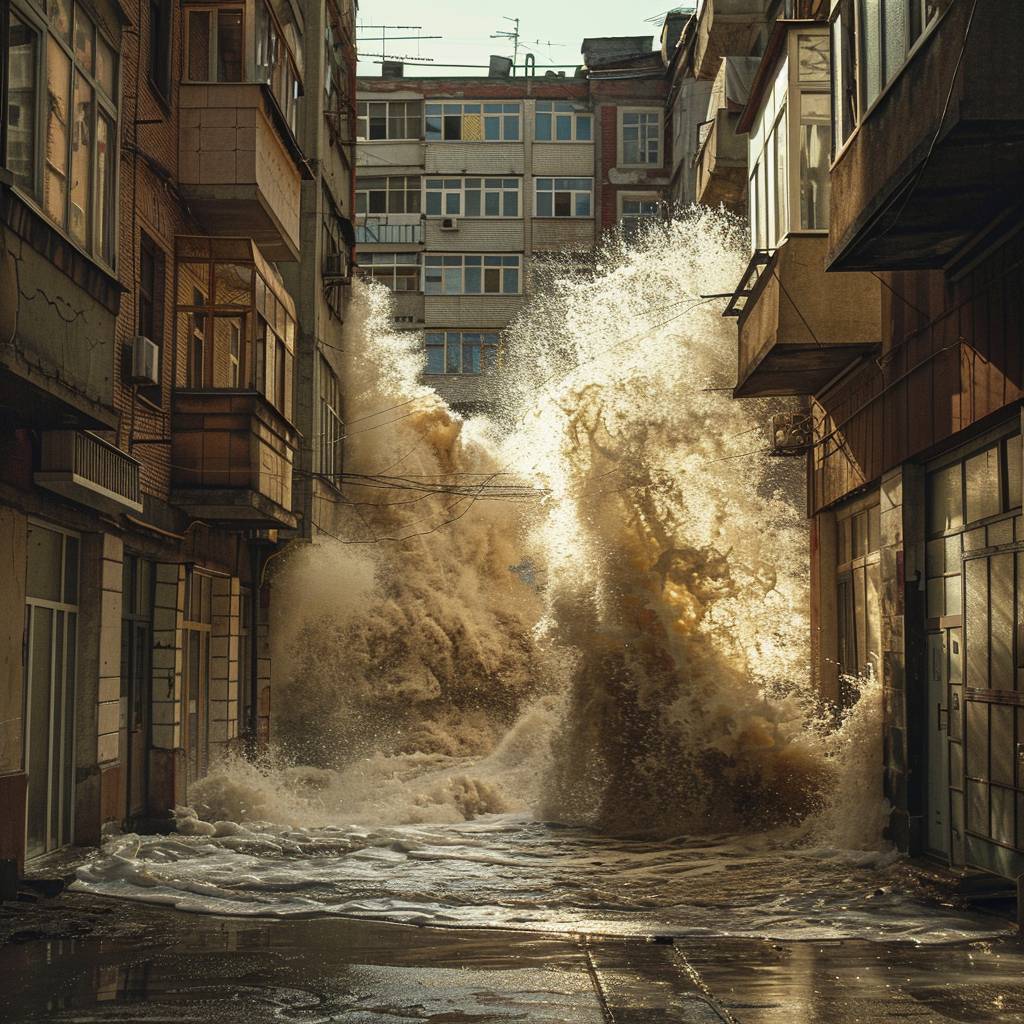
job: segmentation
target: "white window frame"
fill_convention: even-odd
[[[344,432],[342,415],[340,382],[337,375],[322,353],[319,356],[319,394],[318,475],[335,485],[340,483],[342,471],[342,439]]]
[[[496,368],[500,343],[500,332],[493,329],[474,330],[470,329],[429,329],[424,333],[425,373],[432,376],[445,375],[459,375],[476,376],[491,373]],[[477,344],[479,363],[479,369],[466,368],[466,337],[479,339]],[[441,350],[443,369],[439,371],[430,368],[429,360],[430,351]]]
[[[534,218],[567,220],[574,219],[593,219],[595,215],[594,188],[594,178],[587,176],[540,176],[534,178]],[[560,193],[569,195],[571,212],[567,214],[556,214],[556,197]],[[542,194],[551,196],[551,213],[540,213],[540,199]],[[583,214],[577,213],[577,201],[579,196],[586,196],[588,200],[588,212]],[[580,188],[573,184],[584,181],[589,182],[589,188]],[[544,182],[551,182],[551,189],[541,187]],[[559,188],[559,181],[564,184]]]
[[[371,97],[363,97],[356,100],[356,137],[359,142],[374,143],[401,141],[420,141],[423,136],[423,101],[419,99],[387,100]],[[381,104],[386,107],[385,120],[386,132],[384,138],[369,138],[370,112],[369,108],[371,104]],[[406,133],[400,136],[391,136],[392,115],[391,108],[400,104],[405,108],[402,118],[402,122]],[[417,119],[408,113],[408,104],[419,104],[420,110]],[[411,118],[415,121],[417,135],[407,135]],[[362,114],[358,113],[363,105],[367,111]]]
[[[521,254],[499,253],[435,253],[423,255],[423,293],[428,296],[475,296],[522,295],[523,272]],[[478,266],[480,271],[480,290],[467,290],[466,283],[471,274]],[[498,270],[499,289],[487,288],[488,276],[487,271]],[[506,290],[506,274],[513,270],[516,276],[516,290]],[[436,278],[440,288],[429,288],[429,278]],[[457,278],[457,287],[449,290],[448,283]],[[467,260],[480,262],[467,264]]]
[[[421,203],[417,202],[417,209],[396,211],[391,210],[393,195],[404,195],[403,205],[409,207],[409,197],[414,195],[420,200],[421,188],[419,175],[361,175],[357,177],[355,190],[356,202],[356,214],[360,216],[415,215],[420,215]],[[370,192],[383,192],[385,209],[380,211],[370,209]],[[370,188],[366,182],[380,180],[384,182],[384,189]],[[360,211],[359,206],[361,197],[365,208]]]
[[[364,277],[382,283],[396,294],[416,294],[416,288],[398,290],[396,286],[398,278],[398,269],[414,268],[416,272],[414,279],[417,285],[421,285],[421,274],[420,255],[416,252],[393,252],[361,251],[359,258],[361,271]],[[385,280],[389,268],[392,274],[390,283]],[[413,275],[405,274],[402,279],[407,279]]]
[[[522,206],[522,179],[515,176],[477,176],[457,177],[432,175],[423,177],[423,197],[421,205],[425,217],[433,219],[456,216],[469,219],[521,219],[523,215]],[[470,192],[479,192],[479,213],[467,213],[467,198]],[[488,194],[497,194],[499,201],[499,212],[493,215],[486,212]],[[440,193],[441,199],[441,212],[429,212],[429,196]],[[508,194],[515,194],[516,212],[511,214],[504,213]],[[442,183],[440,188],[429,187],[434,182]]]
[[[578,101],[550,100],[536,100],[534,114],[534,141],[541,144],[564,144],[578,142],[588,144],[593,144],[593,112],[583,109]],[[540,138],[539,125],[541,116],[550,118],[549,138],[544,139]],[[558,138],[558,122],[568,119],[570,130],[570,138]],[[586,123],[587,130],[584,136],[580,136],[580,125]]]
[[[453,100],[438,99],[423,102],[423,122],[424,138],[427,143],[458,142],[493,144],[504,142],[518,144],[524,142],[522,129],[523,111],[521,102],[470,100]],[[480,117],[481,138],[477,139],[465,139],[464,120],[467,115]],[[459,117],[459,137],[447,135],[446,119],[451,117]],[[428,124],[430,118],[440,118],[439,134],[432,136]],[[487,138],[488,121],[496,121],[499,135],[495,138]],[[514,136],[507,131],[513,122],[515,126]]]
[[[660,193],[651,191],[625,192],[619,191],[617,198],[617,219],[627,233],[630,229],[627,221],[635,222],[635,228],[647,221],[659,221],[663,219],[664,201]],[[658,208],[653,216],[635,215],[627,217],[624,209],[626,204],[631,202],[650,203],[656,204]]]
[[[664,111],[657,107],[631,107],[618,107],[617,140],[618,144],[617,163],[619,167],[659,168],[663,166],[664,160]],[[634,162],[627,162],[625,158],[625,129],[632,126],[626,126],[626,118],[633,115],[655,115],[657,124],[657,159]]]

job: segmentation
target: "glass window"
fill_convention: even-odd
[[[860,71],[863,105],[865,109],[873,103],[880,93],[883,82],[882,25],[881,18],[883,0],[860,0],[861,51],[860,56]]]
[[[800,98],[800,202],[801,206],[800,225],[802,230],[821,230],[828,228],[829,163],[831,148],[831,125],[828,93],[803,93]]]
[[[39,56],[39,33],[11,11],[9,26],[7,120],[7,144],[6,165],[13,175],[17,186],[36,194],[37,167],[36,152],[38,135],[37,80]]]
[[[190,9],[187,13],[187,80],[197,82],[240,82],[244,80],[244,48],[243,11],[241,7],[223,7],[204,9]],[[282,109],[287,114],[287,110],[283,104]]]
[[[623,196],[621,203],[622,214],[621,219],[623,233],[627,237],[633,237],[641,232],[645,224],[660,221],[662,213],[662,204],[657,196]]]
[[[564,142],[581,141],[592,141],[592,113],[578,110],[573,102],[566,101],[549,101],[537,100],[535,112],[535,140]]]
[[[424,290],[427,295],[462,294],[519,294],[521,257],[517,255],[506,256],[490,255],[443,255],[427,254],[424,258]]]
[[[621,114],[621,145],[622,163],[626,165],[661,165],[661,111],[642,112],[624,111]]]
[[[799,33],[797,41],[797,54],[798,60],[797,77],[800,84],[828,83],[829,79],[829,41],[827,36],[821,33],[809,34]]]
[[[428,141],[468,141],[479,142],[518,141],[520,137],[520,103],[498,103],[444,102],[425,104],[425,136]]]
[[[966,500],[966,522],[970,523],[999,513],[1001,509],[999,463],[1000,449],[995,446],[965,461]]]
[[[149,0],[149,32],[148,36],[149,56],[149,72],[150,82],[164,99],[170,99],[171,83],[172,14],[171,0]],[[100,56],[101,63],[105,63],[109,58],[102,52],[105,46],[101,39]],[[113,79],[109,82],[108,95],[113,96]],[[106,87],[103,74],[97,73],[101,83]]]
[[[537,178],[535,216],[542,217],[588,218],[592,216],[593,178]]]
[[[357,214],[384,214],[388,213],[415,214],[420,213],[420,198],[421,192],[419,178],[414,176],[392,176],[377,178],[357,178],[355,198],[355,209]]]
[[[425,373],[430,374],[477,374],[490,372],[496,367],[499,337],[497,332],[458,331],[428,331],[425,336],[425,350],[426,356]]]
[[[363,276],[382,284],[396,292],[416,292],[420,290],[420,275],[419,254],[413,253],[364,252],[359,254],[359,266]]]

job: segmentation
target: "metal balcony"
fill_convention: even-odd
[[[40,470],[33,475],[35,483],[76,503],[110,513],[141,512],[143,507],[140,479],[140,463],[112,444],[89,432],[69,430],[43,432]]]

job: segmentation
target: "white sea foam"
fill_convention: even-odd
[[[700,295],[731,290],[744,261],[736,222],[706,211],[692,213],[634,243],[608,245],[591,273],[562,266],[509,331],[501,407],[492,419],[462,419],[420,383],[416,337],[392,332],[388,294],[358,285],[346,335],[346,471],[363,476],[317,515],[334,538],[284,554],[273,563],[275,750],[262,764],[225,760],[192,790],[174,839],[120,837],[78,875],[77,887],[223,913],[338,914],[446,924],[819,938],[847,935],[946,940],[987,930],[987,924],[923,902],[881,835],[889,812],[881,793],[881,692],[875,680],[863,681],[861,701],[836,730],[808,685],[807,546],[799,469],[765,457],[767,403],[734,401],[735,327]]]

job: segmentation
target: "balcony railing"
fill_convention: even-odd
[[[356,244],[423,244],[423,230],[422,223],[407,224],[391,223],[385,219],[380,219],[368,217],[355,227]]]
[[[142,512],[143,506],[140,478],[140,463],[115,446],[89,432],[63,430],[43,432],[40,471],[33,476],[37,484],[62,495],[72,501],[109,513]]]
[[[245,390],[215,389],[176,390],[172,406],[172,502],[195,518],[245,528],[295,528],[299,519],[292,509],[292,470],[299,434],[260,392]]]

